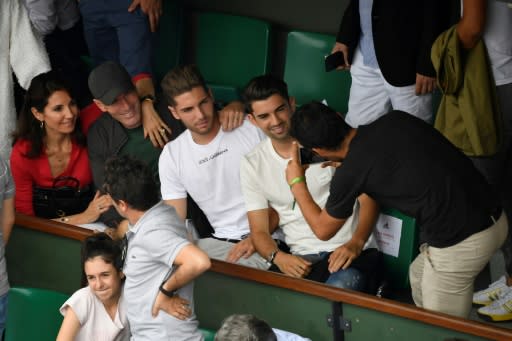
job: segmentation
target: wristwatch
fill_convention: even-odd
[[[162,282],[162,283],[159,288],[159,291],[168,297],[173,297],[177,294],[177,290],[170,291],[166,290],[163,286],[166,281]]]
[[[279,249],[277,249],[271,253],[267,259],[267,263],[270,265],[274,264],[274,260],[276,255],[279,251]]]
[[[155,102],[155,98],[154,96],[150,94],[147,94],[141,97],[140,98],[141,103],[147,100],[153,102]]]

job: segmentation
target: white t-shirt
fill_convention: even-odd
[[[124,305],[124,299],[122,294],[119,300],[117,312],[114,320],[111,319],[103,304],[94,294],[88,286],[77,291],[60,307],[60,312],[64,317],[68,308],[72,308],[80,323],[81,327],[74,341],[88,341],[92,340],[99,341],[126,341],[130,340],[130,330],[126,314],[126,309]]]
[[[241,164],[241,179],[242,189],[246,203],[247,211],[264,209],[270,206],[276,210],[279,215],[279,224],[285,235],[285,240],[293,254],[306,255],[325,251],[330,252],[349,241],[358,224],[359,205],[357,201],[354,206],[354,214],[348,218],[343,227],[329,241],[322,241],[317,238],[305,220],[298,205],[293,208],[294,198],[285,177],[285,171],[288,161],[277,154],[272,145],[271,140],[267,139],[262,142],[250,153],[243,158]],[[320,207],[324,207],[328,197],[330,182],[335,170],[331,167],[321,168],[319,164],[309,166],[306,172],[306,178],[307,186],[314,200]],[[374,241],[371,237],[368,243],[375,247]]]
[[[193,141],[190,131],[186,130],[177,138],[166,145],[160,156],[159,164],[162,198],[168,200],[186,198],[187,192],[204,212],[215,231],[214,235],[219,238],[226,238],[239,239],[250,232],[239,179],[240,161],[243,155],[251,151],[265,136],[247,120],[240,127],[230,132],[225,132],[220,129],[216,137],[207,145],[199,145]]]

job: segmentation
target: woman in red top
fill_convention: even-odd
[[[16,188],[15,203],[17,212],[35,216],[33,201],[33,186],[52,188],[55,178],[72,177],[78,180],[81,189],[92,185],[92,177],[85,142],[85,138],[81,131],[77,120],[78,116],[78,109],[76,103],[72,97],[69,88],[60,78],[55,71],[36,75],[27,91],[14,135],[14,144],[11,156],[11,168]],[[60,217],[54,219],[72,224],[80,224],[91,223],[97,220],[100,214],[107,210],[111,204],[109,198],[97,192],[87,208],[82,213]]]

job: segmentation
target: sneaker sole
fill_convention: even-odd
[[[489,305],[495,301],[481,302],[475,302],[473,301],[472,303],[473,307],[481,307]]]
[[[504,315],[488,315],[477,312],[478,316],[482,319],[491,322],[504,322],[511,321],[512,319],[512,313],[511,313]]]

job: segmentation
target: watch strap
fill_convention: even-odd
[[[177,290],[171,290],[173,291],[166,290],[163,286],[165,282],[162,282],[162,283],[159,288],[159,291],[165,295],[165,296],[169,297],[173,297],[177,294]]]
[[[155,102],[155,97],[153,95],[149,94],[145,95],[141,97],[140,96],[140,101],[142,102],[147,100],[150,101]]]
[[[274,260],[276,255],[279,251],[279,249],[277,249],[273,251],[269,256],[267,260],[268,263],[270,264],[274,264]]]

